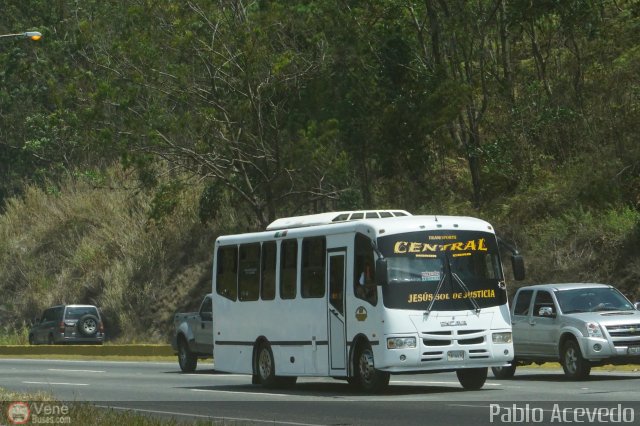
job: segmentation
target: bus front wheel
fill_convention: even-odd
[[[457,376],[460,383],[465,390],[477,390],[482,388],[487,378],[488,368],[469,368],[465,369],[460,369],[456,371]]]
[[[386,388],[389,382],[390,377],[389,373],[375,369],[374,356],[371,346],[367,343],[359,346],[356,353],[355,362],[355,379],[349,382],[357,385],[361,389],[366,392],[371,392],[375,393],[380,392]]]

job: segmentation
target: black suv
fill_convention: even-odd
[[[71,343],[102,344],[105,337],[103,323],[99,311],[94,305],[58,305],[46,309],[30,330],[28,339],[30,344],[60,344]]]

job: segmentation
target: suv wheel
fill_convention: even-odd
[[[581,380],[585,379],[589,376],[591,368],[589,361],[584,359],[579,346],[577,342],[573,340],[569,340],[564,345],[562,353],[561,363],[566,376],[574,380]]]
[[[78,330],[81,335],[85,337],[93,337],[97,334],[99,321],[97,317],[90,314],[88,314],[83,316],[78,320],[77,325]]]

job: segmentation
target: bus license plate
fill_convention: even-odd
[[[464,351],[460,350],[462,351],[448,351],[447,356],[448,361],[463,361],[464,359]]]
[[[628,347],[628,353],[631,354],[640,354],[640,346],[630,346],[632,347]]]

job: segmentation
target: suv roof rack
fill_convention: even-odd
[[[267,226],[266,230],[276,230],[294,228],[323,225],[356,220],[369,219],[381,219],[393,217],[411,216],[411,213],[403,210],[359,210],[355,211],[350,211],[330,212],[317,214],[297,216],[277,219]]]

